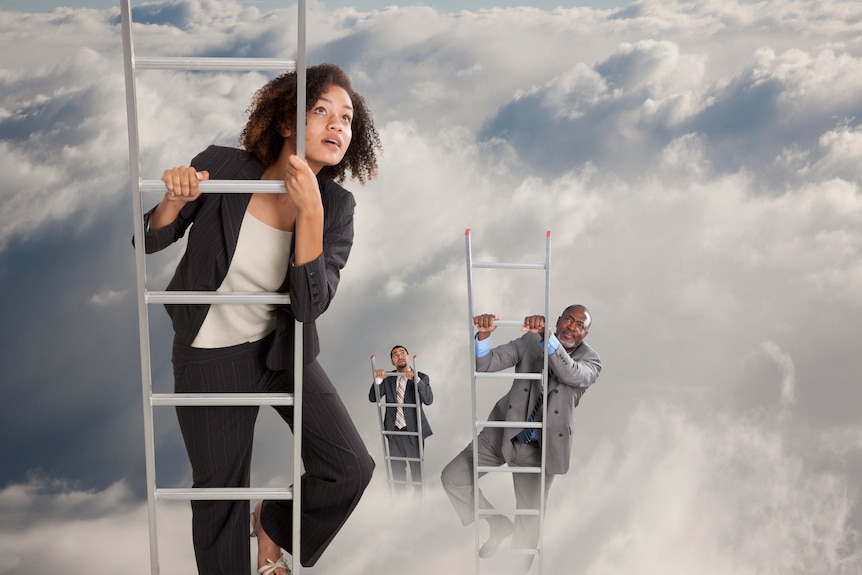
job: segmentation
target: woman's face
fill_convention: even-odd
[[[307,113],[305,140],[306,142],[305,159],[316,174],[325,166],[334,166],[341,162],[351,142],[352,136],[353,107],[349,94],[343,88],[333,85],[322,94]]]

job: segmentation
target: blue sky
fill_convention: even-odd
[[[862,440],[859,335],[862,281],[862,3],[845,0],[698,1],[640,0],[617,9],[586,2],[564,10],[504,8],[482,12],[469,8],[353,4],[353,12],[328,3],[310,6],[309,60],[342,64],[374,112],[385,150],[378,179],[364,186],[348,182],[358,201],[355,244],[336,299],[320,324],[324,363],[378,463],[380,444],[373,406],[367,402],[371,353],[383,357],[395,342],[408,346],[432,380],[436,401],[427,413],[436,434],[427,442],[428,490],[423,524],[410,523],[417,509],[388,499],[380,473],[318,571],[392,574],[392,560],[408,561],[414,573],[462,572],[472,564],[472,531],[461,528],[435,480],[442,466],[469,441],[470,429],[463,231],[473,229],[475,251],[483,258],[525,262],[542,256],[545,230],[552,230],[552,305],[585,302],[595,317],[589,338],[606,367],[579,407],[572,471],[555,481],[548,518],[548,569],[553,573],[856,575],[862,570]],[[67,571],[112,575],[122,559],[129,573],[147,573],[142,424],[123,71],[115,2],[47,14],[53,5],[5,1],[0,10],[0,311],[4,328],[0,348],[0,574]],[[235,145],[249,97],[265,79],[259,74],[148,75],[140,78],[145,178],[188,160],[210,142]],[[184,0],[156,3],[135,36],[138,54],[195,53],[290,55],[291,12],[278,3]],[[284,484],[290,443],[279,420],[264,410],[256,438],[253,480],[258,485]],[[494,277],[477,284],[480,309],[519,317],[542,308],[527,277]],[[172,412],[157,412],[158,480],[165,486],[188,486],[189,471]],[[190,572],[188,507],[165,505],[165,572]],[[170,390],[170,330],[161,308],[150,309],[155,385]],[[367,547],[367,534],[396,539],[409,528],[427,545],[404,544],[404,555],[384,557]],[[163,288],[179,255],[177,249],[147,260],[151,287]],[[492,484],[488,491],[504,505],[509,486]],[[479,400],[487,405],[503,391],[491,388]]]

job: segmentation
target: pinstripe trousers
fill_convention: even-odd
[[[374,463],[337,392],[317,360],[312,360],[303,369],[303,422],[301,454],[305,471],[301,480],[301,565],[313,566],[356,506],[372,475]],[[194,487],[249,487],[254,426],[260,407],[238,407],[176,407],[177,416],[192,468]],[[293,392],[293,370],[273,371],[267,368],[265,360],[272,336],[261,341],[218,349],[200,349],[175,344],[173,350],[175,393],[257,392],[270,393]],[[250,560],[249,520],[249,501],[192,501],[193,543],[200,575],[236,575],[249,572]],[[292,552],[292,501],[264,501],[260,519],[266,533],[282,548]],[[274,408],[293,429],[293,407],[278,406]]]

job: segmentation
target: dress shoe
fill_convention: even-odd
[[[503,517],[496,521],[489,521],[491,527],[488,540],[479,548],[479,558],[489,558],[497,553],[503,541],[513,533],[514,527],[511,521]]]

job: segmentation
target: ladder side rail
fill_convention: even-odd
[[[465,232],[467,282],[468,310],[469,360],[471,379],[471,394],[472,418],[475,422],[477,418],[476,368],[474,326],[473,319],[474,315],[473,294],[473,271],[474,267],[472,257],[471,235],[469,227]],[[480,540],[479,511],[478,431],[476,425],[472,426],[473,477],[474,539],[475,550],[474,557],[474,573],[480,574],[480,560],[479,556]]]
[[[121,16],[127,121],[130,167],[136,276],[141,372],[142,400],[144,431],[145,469],[147,488],[147,500],[150,568],[151,575],[158,575],[159,571],[155,488],[156,490],[154,423],[153,412],[149,402],[152,386],[148,316],[148,307],[145,300],[146,284],[146,271],[142,198],[139,190],[140,180],[140,144],[138,124],[136,82],[134,64],[134,50],[131,31],[131,0],[121,0]]]
[[[546,502],[545,500],[547,475],[546,469],[547,463],[547,448],[546,444],[547,432],[547,412],[548,408],[550,375],[549,364],[549,355],[546,348],[543,358],[543,372],[542,387],[545,399],[542,403],[542,440],[540,444],[541,453],[540,466],[539,527],[539,536],[536,549],[538,568],[538,575],[542,575],[543,571],[544,543],[544,526]],[[551,231],[546,231],[545,293],[545,329],[544,340],[548,342],[548,332],[551,319],[550,296],[551,235]]]
[[[387,432],[385,429],[385,410],[390,404],[384,402],[380,394],[379,385],[376,380],[376,364],[375,357],[372,353],[370,357],[371,363],[373,388],[375,392],[379,426],[383,452],[386,464],[387,482],[391,494],[394,494],[394,490],[393,475],[391,465],[391,455],[388,448],[388,443],[386,439]]]
[[[417,422],[417,432],[419,467],[419,480],[413,477],[411,467],[411,482],[414,486],[418,485],[421,494],[424,498],[424,443],[423,434],[421,399],[419,392],[419,383],[421,379],[417,367],[417,357],[413,355],[414,390],[415,408],[415,415]]]
[[[303,412],[302,408],[303,370],[304,357],[303,350],[303,326],[298,320],[295,324],[294,377],[294,393],[295,397],[294,414],[294,447],[293,451],[294,501],[292,508],[293,522],[292,552],[293,556],[293,575],[300,575],[302,570],[301,563],[301,491],[302,461],[301,457]],[[306,67],[306,0],[297,0],[297,53],[296,66],[297,88],[296,128],[297,140],[297,155],[305,160],[305,136],[307,72]]]

